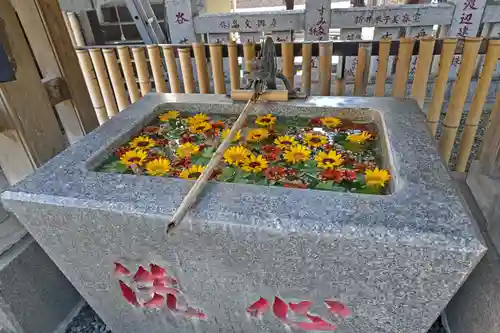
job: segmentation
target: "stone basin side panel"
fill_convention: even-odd
[[[311,310],[337,326],[336,332],[347,333],[424,333],[429,327],[477,261],[477,253],[397,242],[397,233],[389,240],[373,232],[373,238],[362,237],[349,239],[341,235],[284,233],[235,224],[185,221],[172,237],[164,236],[165,218],[155,215],[134,215],[121,212],[84,208],[86,203],[76,200],[72,205],[63,198],[59,204],[35,203],[6,199],[5,203],[18,217],[72,283],[114,332],[126,333],[205,332],[288,332],[282,322],[273,312],[273,301],[276,295],[287,302],[312,301]],[[128,303],[122,295],[114,267],[115,261],[126,262],[129,260],[138,260],[163,264],[178,281],[190,305],[204,312],[205,319],[185,319],[172,314],[165,306],[153,309],[138,308]],[[345,319],[326,313],[324,303],[326,299],[337,300],[349,308],[351,316]],[[262,297],[272,304],[261,319],[249,317],[247,308]]]

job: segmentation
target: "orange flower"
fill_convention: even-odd
[[[284,168],[283,167],[279,167],[275,166],[274,167],[270,167],[265,170],[264,172],[264,176],[269,180],[279,180],[284,177],[285,177],[286,173]]]

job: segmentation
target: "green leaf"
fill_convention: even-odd
[[[314,170],[317,166],[316,161],[312,160],[309,160],[304,163],[304,167],[307,169],[311,169],[314,168]]]
[[[261,185],[269,185],[269,183],[267,179],[265,178],[259,180],[254,184]]]
[[[234,176],[236,172],[235,168],[229,167],[228,168],[224,168],[221,174],[218,175],[217,179],[221,181],[230,181]]]
[[[324,182],[321,182],[314,188],[318,189],[322,189],[329,190],[333,189],[334,185],[335,185],[333,181],[328,181]]]
[[[200,156],[193,160],[193,164],[200,165],[207,165],[209,162],[211,158],[203,157],[205,156],[201,155]]]
[[[208,158],[210,159],[214,153],[214,148],[207,148],[203,149],[202,155],[204,158]]]
[[[101,171],[110,172],[125,173],[128,169],[129,168],[120,161],[118,160],[113,162],[112,162],[103,166],[101,169]]]
[[[343,145],[346,150],[349,150],[353,152],[361,152],[365,150],[366,149],[365,145],[356,143],[349,142],[345,142]]]
[[[377,187],[368,186],[361,188],[357,191],[358,193],[371,194],[381,194],[381,193],[383,189],[382,187]]]

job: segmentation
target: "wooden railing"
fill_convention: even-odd
[[[433,135],[442,130],[439,140],[440,151],[445,160],[449,162],[453,147],[459,143],[456,171],[465,171],[477,132],[487,94],[500,53],[500,40],[476,38],[460,40],[452,38],[438,39],[428,37],[423,39],[406,38],[396,41],[385,39],[378,42],[339,42],[287,43],[277,44],[277,55],[282,58],[282,72],[292,82],[300,82],[300,90],[313,95],[344,95],[346,83],[342,75],[332,73],[332,56],[358,56],[358,64],[354,80],[353,94],[359,96],[392,96],[398,98],[414,98],[427,113],[428,124]],[[150,91],[225,94],[241,86],[242,69],[251,70],[251,65],[260,46],[253,43],[237,44],[232,42],[225,45],[196,43],[192,45],[159,45],[80,48],[77,53],[98,119],[102,123]],[[484,53],[484,62],[461,139],[457,135],[470,83],[476,67],[476,59]],[[446,114],[441,124],[440,119],[448,76],[453,59],[459,53],[462,57],[457,78],[454,83]],[[439,55],[439,67],[437,76],[433,77],[434,85],[432,94],[426,94],[434,55]],[[319,79],[316,87],[311,83],[311,59],[314,55],[319,57]],[[374,82],[370,80],[369,72],[371,56],[378,56],[378,67]],[[390,58],[397,55],[395,74],[389,79],[387,70]],[[408,80],[412,55],[418,55],[414,79]],[[491,116],[499,109],[499,103],[495,103]],[[228,70],[224,70],[224,58],[227,58]],[[374,84],[373,93],[366,88]],[[296,60],[300,60],[297,66],[301,71],[296,72]],[[224,80],[225,74],[229,74],[229,80]],[[342,74],[341,68],[336,69]]]

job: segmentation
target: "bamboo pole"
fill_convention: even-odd
[[[443,40],[443,48],[441,53],[437,78],[436,78],[432,94],[432,98],[428,110],[427,119],[432,135],[436,136],[437,127],[439,120],[442,106],[444,99],[446,86],[448,81],[449,73],[452,63],[457,42],[456,38],[447,38]]]
[[[401,38],[398,53],[398,58],[396,66],[396,71],[392,87],[392,96],[395,97],[404,98],[406,94],[407,84],[411,59],[412,54],[414,45],[414,38]]]
[[[184,89],[185,93],[194,93],[195,89],[191,59],[189,46],[184,48],[178,48],[179,57],[181,66],[182,75],[184,83]]]
[[[281,44],[282,58],[282,67],[283,75],[287,78],[290,83],[292,90],[294,87],[294,75],[295,73],[294,58],[293,43],[289,42],[285,42]]]
[[[68,21],[74,36],[75,46],[80,47],[85,46],[85,40],[82,33],[80,23],[77,14],[73,12],[68,12]]]
[[[386,85],[388,67],[390,50],[391,44],[391,39],[384,38],[379,41],[379,49],[378,64],[376,76],[375,91],[374,96],[385,97],[385,83]]]
[[[312,70],[311,66],[312,58],[312,43],[302,43],[302,66],[301,87],[301,91],[309,96],[311,92],[311,76]]]
[[[192,45],[195,59],[196,63],[196,67],[198,79],[199,89],[200,93],[205,94],[209,93],[210,91],[209,77],[207,67],[207,62],[206,57],[205,46],[203,42],[198,43],[193,43]]]
[[[366,71],[368,59],[368,47],[364,44],[360,44],[358,50],[358,55],[357,57],[358,61],[356,67],[355,77],[354,92],[354,96],[364,96],[366,93],[366,85],[365,83],[367,78],[366,75]]]
[[[440,141],[439,146],[441,154],[445,161],[448,162],[455,142],[457,132],[467,95],[470,82],[472,75],[475,69],[476,59],[482,39],[481,37],[475,37],[473,38],[466,38],[461,62],[457,77],[454,83],[444,123],[443,132]]]
[[[62,15],[68,32],[72,43],[73,47],[77,47],[76,42],[71,26],[69,22],[68,14],[66,11],[62,10]]]
[[[110,118],[117,114],[118,111],[113,92],[105,66],[101,49],[90,49],[90,56],[96,73],[97,79],[99,84],[106,108],[107,113]]]
[[[465,172],[470,153],[472,148],[481,116],[483,111],[483,107],[487,96],[489,87],[500,55],[500,40],[490,40],[488,46],[487,52],[484,61],[483,68],[481,72],[472,102],[471,107],[466,120],[463,134],[460,141],[459,152],[457,158],[456,171],[461,172]]]
[[[416,71],[413,79],[412,90],[412,97],[416,100],[418,105],[422,108],[425,100],[426,93],[429,74],[433,58],[433,53],[435,41],[433,37],[427,37],[419,40],[419,53],[416,67]]]
[[[169,45],[163,45],[163,51],[167,68],[168,76],[170,84],[171,92],[174,93],[181,93],[180,82],[178,73],[176,59],[175,61],[174,47]]]
[[[344,96],[345,94],[345,82],[343,78],[337,78],[339,79],[335,79],[333,86],[333,95],[336,96]]]
[[[99,124],[102,124],[108,120],[109,118],[107,114],[103,99],[97,80],[95,72],[93,68],[89,54],[88,50],[76,50],[77,55],[79,62],[88,91],[98,120]]]
[[[236,90],[240,89],[240,68],[238,62],[237,44],[234,40],[230,40],[230,41],[227,46],[228,47],[229,63],[231,90]]]
[[[165,80],[163,73],[163,66],[162,61],[160,55],[159,47],[156,45],[148,45],[147,48],[148,55],[150,62],[156,90],[157,92],[166,93],[168,92]]]
[[[248,101],[226,137],[219,146],[206,167],[182,201],[180,205],[175,212],[172,218],[167,225],[166,232],[169,235],[173,230],[173,229],[179,225],[188,211],[195,202],[215,170],[219,165],[223,157],[225,151],[229,148],[237,134],[244,125],[248,114],[251,109],[250,107],[255,101],[255,92],[251,99]]]
[[[130,55],[129,48],[126,46],[119,46],[117,49],[120,62],[121,66],[124,76],[131,103],[134,103],[140,99],[140,95],[135,78],[131,60]]]
[[[212,74],[214,83],[214,92],[217,94],[225,94],[226,92],[225,82],[224,75],[223,67],[222,50],[222,44],[210,44],[209,49],[210,47],[210,58],[212,70]]]
[[[331,42],[319,43],[319,88],[321,96],[329,96],[330,92],[332,69],[332,59],[333,45]]]
[[[275,102],[284,101],[288,101],[289,94],[287,90],[267,90],[262,93],[259,97],[259,101],[271,101]],[[231,92],[231,99],[235,101],[248,101],[254,94],[253,90],[235,90]]]
[[[133,57],[135,64],[139,86],[140,87],[141,95],[143,96],[150,92],[152,88],[151,85],[149,73],[144,49],[143,47],[133,47],[132,49]]]
[[[117,101],[119,112],[126,108],[129,104],[127,95],[125,90],[123,78],[122,77],[118,65],[118,63],[114,49],[104,49],[102,50],[105,62],[108,70],[116,100]]]
[[[254,72],[253,71],[253,61],[254,63],[256,57],[255,48],[255,43],[251,42],[246,42],[243,44],[244,64],[244,71],[248,73]]]

